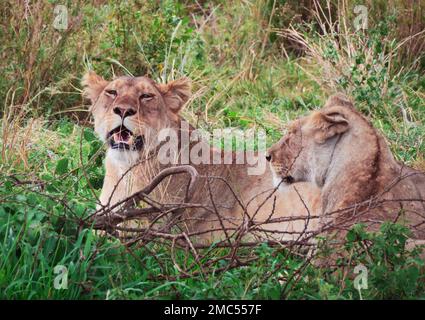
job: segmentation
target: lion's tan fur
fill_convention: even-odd
[[[415,239],[425,239],[425,174],[396,161],[393,156],[384,138],[361,113],[356,110],[346,97],[339,95],[330,98],[324,108],[294,122],[290,127],[290,132],[270,149],[271,160],[276,171],[282,177],[294,177],[294,181],[314,181],[322,190],[322,200],[323,216],[336,211],[333,222],[340,223],[340,227],[347,229],[355,222],[365,222],[371,230],[376,230],[383,221],[398,221],[409,226]]]
[[[188,99],[190,94],[190,85],[187,79],[178,80],[168,84],[156,84],[153,80],[144,77],[134,78],[124,77],[108,82],[92,72],[85,76],[83,82],[85,95],[93,101],[91,109],[95,120],[95,129],[99,136],[106,142],[105,135],[117,125],[117,118],[111,111],[116,102],[104,96],[104,90],[111,88],[119,91],[117,99],[137,108],[136,115],[126,118],[131,130],[146,137],[146,148],[137,154],[137,159],[134,159],[134,154],[124,157],[125,152],[117,158],[108,150],[105,162],[106,174],[100,198],[101,205],[111,205],[140,190],[162,169],[166,167],[158,162],[152,142],[155,133],[162,128],[170,128],[178,132],[181,128],[180,124],[182,120],[179,111]],[[320,193],[317,187],[309,183],[296,184],[284,193],[273,192],[271,171],[268,167],[263,175],[247,175],[247,164],[204,164],[197,165],[189,163],[195,167],[201,176],[198,182],[195,193],[190,202],[205,205],[208,209],[201,208],[186,210],[185,217],[189,221],[186,225],[189,232],[220,229],[221,223],[217,218],[216,211],[219,212],[225,226],[235,229],[243,225],[244,215],[255,216],[254,223],[259,223],[271,218],[308,215],[320,211]],[[179,203],[183,200],[188,177],[181,175],[168,177],[155,191],[152,196],[158,201],[164,203]],[[304,221],[299,220],[292,223],[271,223],[261,227],[272,230],[303,231]],[[137,99],[141,91],[148,91],[155,95],[154,101],[150,101],[144,105]],[[209,241],[214,235],[223,235],[223,232],[211,232],[202,239]],[[245,214],[231,190],[248,209]],[[261,236],[267,238],[270,233],[262,233]],[[246,226],[255,231],[255,225]],[[123,174],[133,166],[123,179]],[[278,234],[273,239],[280,238]],[[290,238],[295,237],[290,233]]]

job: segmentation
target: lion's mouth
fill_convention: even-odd
[[[119,126],[108,133],[108,140],[112,149],[129,150],[140,150],[143,148],[144,142],[143,136],[139,135],[140,136],[135,136],[132,131],[124,126]]]

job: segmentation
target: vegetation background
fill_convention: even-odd
[[[103,146],[94,135],[86,101],[82,101],[80,79],[86,69],[93,69],[106,78],[124,74],[147,75],[161,83],[184,75],[194,80],[194,95],[184,111],[184,116],[195,125],[208,129],[231,126],[241,128],[261,127],[267,131],[270,144],[277,140],[285,123],[322,105],[329,94],[339,91],[349,94],[357,105],[384,134],[397,158],[416,168],[425,170],[425,57],[425,4],[424,0],[328,1],[296,0],[194,1],[79,1],[25,1],[5,0],[0,3],[0,131],[0,299],[148,299],[169,298],[192,299],[209,298],[256,299],[340,299],[425,298],[424,263],[415,252],[405,251],[406,230],[395,224],[384,225],[378,234],[367,233],[359,225],[350,232],[347,248],[352,266],[362,262],[369,270],[369,287],[360,294],[353,286],[353,270],[336,271],[305,265],[304,259],[264,245],[253,249],[257,259],[245,267],[233,268],[221,257],[226,249],[216,250],[217,273],[185,277],[175,266],[166,247],[158,243],[140,248],[127,246],[96,235],[80,222],[94,210],[103,179]],[[56,290],[53,286],[57,264],[68,267],[68,290]],[[63,30],[54,29],[55,5],[65,5],[68,11],[68,27]],[[368,14],[367,28],[356,30],[354,22],[358,16],[355,5],[364,5]],[[194,259],[177,253],[178,262],[188,267]]]

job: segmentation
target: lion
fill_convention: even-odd
[[[83,93],[91,102],[90,110],[94,120],[95,132],[106,145],[105,176],[98,207],[109,207],[142,189],[163,169],[180,163],[182,156],[178,153],[176,162],[165,164],[159,160],[161,143],[157,142],[164,131],[176,132],[179,147],[193,151],[195,144],[191,141],[188,146],[183,146],[180,138],[182,132],[195,130],[192,126],[184,127],[185,122],[180,112],[191,96],[191,81],[185,77],[165,84],[160,84],[147,77],[120,76],[109,82],[91,70],[82,79]],[[223,235],[223,227],[232,231],[245,227],[262,240],[272,239],[285,240],[297,239],[297,231],[305,229],[305,220],[320,210],[320,190],[312,183],[297,183],[282,194],[271,186],[272,176],[269,166],[265,165],[264,173],[260,175],[250,175],[246,172],[252,165],[234,163],[228,164],[194,163],[190,157],[189,164],[197,170],[200,176],[190,202],[203,205],[190,209],[184,209],[184,228],[188,234],[198,234],[198,238],[208,243]],[[152,194],[153,200],[163,203],[181,203],[184,198],[188,179],[185,175],[175,175],[168,178],[159,185]],[[206,150],[223,158],[227,155],[201,141],[202,145],[201,153]],[[301,216],[301,220],[285,222],[292,216]],[[265,155],[257,155],[265,160]],[[236,156],[232,152],[232,160]]]
[[[284,189],[300,182],[313,182],[321,189],[322,225],[332,224],[337,228],[340,239],[345,236],[347,230],[355,223],[364,223],[370,231],[377,231],[381,223],[385,221],[401,222],[412,230],[412,239],[425,239],[425,174],[397,161],[392,154],[384,138],[360,112],[356,110],[348,98],[340,93],[328,99],[324,107],[289,124],[287,134],[269,149],[267,157],[275,177],[275,183],[281,181],[280,188]]]

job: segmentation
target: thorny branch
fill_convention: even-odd
[[[382,196],[408,175],[401,176],[382,193],[360,203],[356,203],[345,208],[325,213],[310,212],[300,193],[296,191],[307,212],[292,216],[277,215],[276,197],[278,186],[258,195],[262,199],[250,214],[248,207],[254,201],[255,197],[244,203],[238,193],[225,178],[218,176],[202,176],[190,165],[171,167],[163,170],[143,189],[113,205],[102,207],[83,221],[85,226],[104,231],[110,236],[120,239],[128,249],[129,254],[134,254],[134,249],[143,247],[154,256],[153,247],[147,244],[159,244],[169,249],[173,263],[181,278],[220,273],[230,269],[248,265],[261,258],[253,249],[264,243],[274,248],[272,252],[273,257],[282,252],[283,256],[265,275],[259,275],[262,282],[274,275],[280,274],[287,267],[286,262],[288,257],[292,255],[304,257],[304,261],[290,277],[285,277],[286,284],[282,291],[282,297],[286,296],[293,285],[300,279],[307,265],[315,262],[318,251],[318,243],[315,239],[320,235],[350,230],[353,212],[358,219],[375,208],[379,208],[385,203],[425,202],[421,198],[401,199],[386,199]],[[189,176],[183,199],[180,203],[162,203],[149,196],[158,187],[165,178],[183,174]],[[213,180],[222,182],[227,190],[219,190],[233,196],[235,205],[241,208],[243,213],[240,217],[230,217],[223,213],[224,206],[216,202],[210,184]],[[210,205],[194,202],[194,194],[199,186],[199,179],[205,179]],[[43,188],[38,188],[43,185],[38,181],[21,180],[14,175],[8,179],[20,187],[35,188],[42,194]],[[273,202],[271,212],[262,220],[256,216],[266,203],[265,199]],[[192,223],[200,221],[214,223],[214,227],[198,230],[187,227]],[[299,221],[301,227],[297,230],[289,230],[275,227]],[[204,242],[202,237],[219,234],[213,243]],[[184,252],[185,260],[177,259],[180,249]],[[209,213],[208,217],[196,215],[199,210]],[[173,281],[173,276],[164,273],[162,278]],[[314,220],[319,222],[317,228],[310,228]],[[165,269],[160,258],[156,257],[163,271]],[[372,224],[376,221],[364,219]],[[49,199],[53,196],[45,194]],[[219,262],[225,262],[224,266]]]

